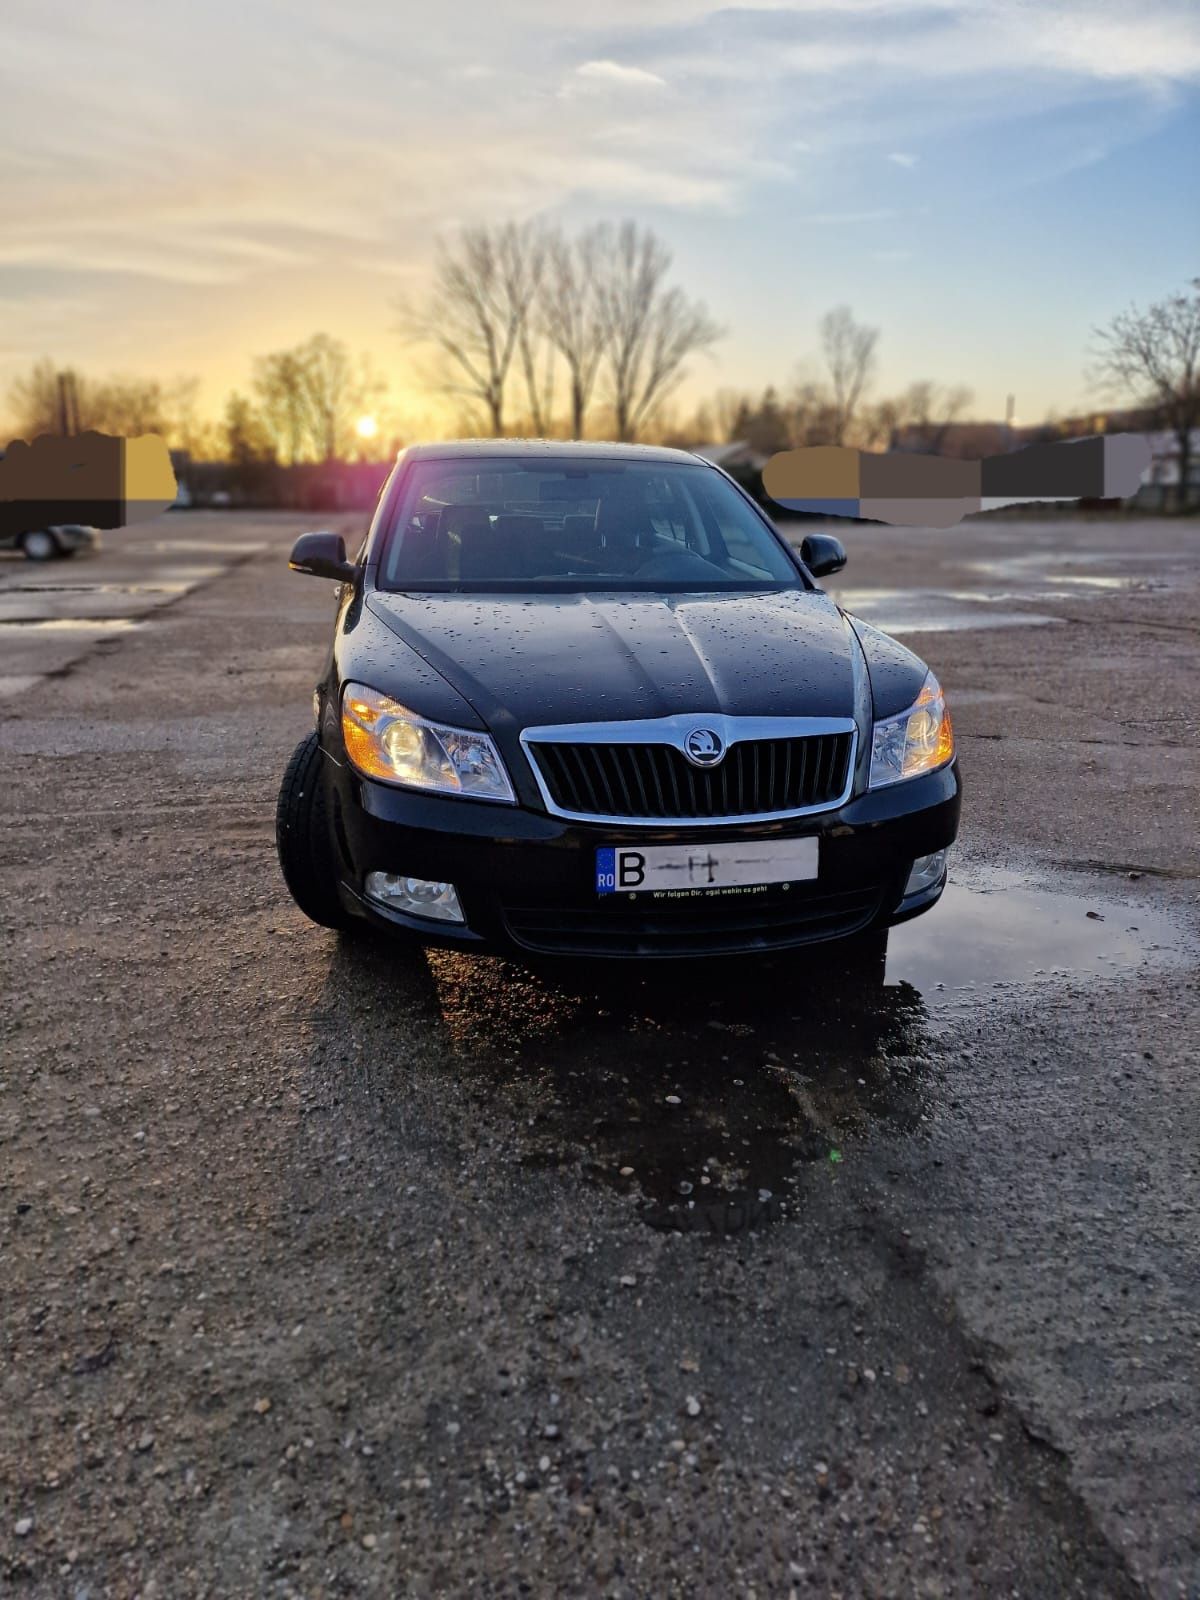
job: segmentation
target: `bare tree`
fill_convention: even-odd
[[[255,363],[253,385],[260,404],[261,417],[280,457],[285,461],[346,459],[351,449],[353,426],[358,416],[376,401],[385,386],[364,356],[357,368],[345,344],[321,332],[293,348],[259,357]]]
[[[441,351],[449,367],[444,390],[484,404],[494,436],[503,435],[507,379],[541,278],[544,246],[534,227],[511,223],[496,227],[481,225],[463,228],[453,246],[440,242],[431,293],[419,307],[401,304],[401,330],[412,341],[433,344]]]
[[[737,414],[737,439],[743,441],[755,452],[767,456],[788,448],[792,441],[792,420],[786,408],[781,404],[777,390],[769,385],[755,404],[743,399]]]
[[[790,412],[792,441],[795,445],[805,447],[839,443],[839,413],[828,386],[800,376],[793,389]]]
[[[532,226],[517,232],[522,242],[510,255],[515,275],[511,281],[515,299],[523,302],[517,329],[517,349],[533,434],[539,437],[546,436],[550,430],[553,396],[554,366],[554,348],[536,311],[537,302],[544,289],[547,268],[548,240],[543,230]]]
[[[94,384],[86,384],[81,387],[80,410],[84,426],[127,438],[149,433],[163,434],[169,431],[168,410],[162,387],[158,381],[125,376],[115,376]]]
[[[345,345],[325,334],[316,334],[303,348],[304,395],[309,415],[309,430],[318,455],[324,461],[336,459],[357,408],[351,359]]]
[[[262,420],[280,457],[288,464],[294,464],[305,456],[308,434],[308,410],[306,378],[301,346],[255,358],[253,386],[259,401]]]
[[[178,379],[170,397],[157,380],[117,374],[95,382],[69,372],[60,372],[52,361],[44,358],[11,385],[8,398],[19,436],[30,440],[41,434],[59,432],[63,425],[63,385],[68,387],[72,402],[72,426],[78,430],[95,430],[128,437],[146,433],[171,433],[176,415],[180,414],[188,380]]]
[[[745,419],[750,409],[750,402],[745,393],[726,387],[717,390],[713,400],[713,415],[717,441],[731,443],[741,438]]]
[[[303,397],[306,410],[308,435],[314,453],[322,460],[345,459],[351,451],[353,424],[379,397],[385,386],[364,356],[356,367],[345,344],[320,332],[297,348],[295,354],[300,358]]]
[[[170,448],[185,451],[194,459],[200,459],[219,443],[220,431],[199,415],[200,380],[193,376],[179,376],[169,382],[163,391],[163,408],[166,421],[165,437]]]
[[[843,444],[854,420],[859,403],[873,375],[879,330],[857,323],[848,307],[842,306],[829,311],[821,320],[820,329],[821,344],[832,387],[834,444]]]
[[[1177,504],[1182,509],[1188,502],[1192,432],[1200,423],[1200,278],[1192,280],[1191,292],[1173,295],[1140,311],[1135,305],[1118,315],[1104,328],[1095,330],[1096,352],[1094,375],[1097,382],[1130,395],[1151,407],[1175,437],[1179,467]]]
[[[899,396],[885,398],[865,411],[861,427],[865,443],[886,449],[895,447],[901,435],[928,453],[942,453],[953,424],[960,419],[973,397],[971,389],[961,385],[943,387],[930,380],[919,380],[909,385]]]
[[[713,344],[723,333],[701,304],[689,301],[679,288],[665,286],[672,256],[652,231],[627,220],[615,231],[603,224],[595,232],[596,299],[604,346],[603,357],[611,390],[617,436],[622,440],[632,440],[651,413],[682,378],[686,357]]]
[[[270,432],[250,400],[234,390],[227,398],[222,428],[225,458],[238,468],[273,461],[275,457],[275,447]]]
[[[53,362],[46,358],[35,363],[29,372],[13,381],[8,390],[8,404],[17,437],[30,441],[43,434],[54,433],[58,430],[60,408],[57,370]]]
[[[534,326],[530,318],[525,317],[518,334],[518,351],[532,433],[539,438],[549,435],[552,420],[554,380],[554,347]]]
[[[586,417],[605,345],[605,323],[600,311],[596,261],[602,255],[605,230],[598,225],[571,241],[558,232],[549,238],[546,279],[541,300],[541,320],[549,340],[565,362],[569,389],[571,438],[584,438]]]

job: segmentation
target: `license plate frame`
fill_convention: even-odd
[[[597,896],[647,897],[667,901],[734,897],[769,888],[787,890],[795,884],[817,880],[820,867],[820,841],[815,834],[790,839],[705,841],[680,845],[625,844],[596,847],[593,882]]]

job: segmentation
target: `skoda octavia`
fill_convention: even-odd
[[[638,958],[759,952],[878,932],[933,905],[942,892],[961,794],[950,718],[936,677],[908,648],[840,609],[815,581],[846,564],[839,541],[813,532],[796,553],[752,499],[718,468],[684,451],[632,446],[489,441],[413,446],[399,456],[355,560],[335,533],[304,534],[292,549],[291,569],[341,583],[331,653],[314,698],[316,729],[293,753],[278,800],[277,838],[284,879],[301,910],[327,928],[364,921],[391,934],[472,949]]]

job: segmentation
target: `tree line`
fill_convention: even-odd
[[[841,306],[826,313],[819,322],[817,362],[802,365],[788,390],[770,384],[758,397],[726,387],[705,403],[677,430],[681,441],[687,437],[742,441],[755,453],[766,456],[783,449],[819,445],[851,445],[869,449],[887,449],[902,433],[911,444],[931,452],[941,451],[951,426],[963,416],[972,399],[972,391],[964,385],[944,386],[927,379],[912,382],[897,395],[873,397],[880,330],[858,322],[849,307]]]
[[[451,400],[457,432],[526,433],[582,438],[595,430],[597,406],[604,405],[600,434],[630,441],[644,436],[661,418],[664,404],[685,376],[688,358],[713,346],[724,330],[672,280],[672,253],[651,229],[629,222],[595,224],[574,235],[534,223],[468,226],[438,244],[428,293],[396,303],[394,333],[413,352],[425,389]],[[174,446],[235,461],[325,461],[382,452],[390,440],[385,426],[376,445],[355,436],[355,422],[378,407],[388,386],[366,355],[355,359],[345,343],[321,332],[297,345],[254,358],[249,392],[232,392],[219,425],[202,421],[195,412],[196,379],[168,383],[125,376],[94,382],[69,373],[78,400],[75,426],[113,432],[160,432]],[[10,387],[8,407],[23,438],[60,429],[61,373],[46,359]]]
[[[691,445],[739,440],[761,455],[797,445],[834,444],[886,450],[902,435],[907,445],[938,453],[973,400],[970,388],[922,379],[889,396],[875,394],[880,329],[860,322],[846,305],[829,310],[818,322],[815,355],[786,387],[770,386],[757,396],[726,388],[680,419],[671,404],[693,357],[711,350],[725,330],[673,280],[671,252],[651,229],[628,222],[596,223],[573,234],[538,222],[469,225],[437,244],[429,288],[423,295],[397,302],[394,332],[411,349],[426,392],[442,394],[455,406],[453,432],[654,440]],[[219,423],[198,415],[196,378],[157,381],[119,375],[95,381],[63,373],[45,359],[13,383],[7,397],[18,435],[27,438],[62,429],[64,376],[70,378],[73,426],[123,434],[156,432],[195,457],[248,463],[385,459],[403,442],[395,425],[363,430],[360,421],[386,409],[387,383],[370,360],[324,332],[297,345],[255,357],[248,391],[230,393]],[[1186,290],[1142,309],[1131,307],[1094,332],[1089,378],[1096,390],[1140,406],[1149,424],[1172,431],[1186,476],[1192,432],[1200,423],[1200,278]]]
[[[40,434],[93,429],[117,435],[161,434],[169,444],[198,458],[225,459],[235,463],[345,460],[358,446],[353,426],[382,396],[387,386],[365,356],[355,361],[345,343],[320,332],[293,347],[254,358],[250,395],[235,391],[229,394],[220,423],[201,418],[197,409],[198,379],[180,378],[168,383],[129,375],[95,380],[59,369],[45,358],[12,383],[7,396],[17,435],[30,440]],[[71,396],[69,425],[64,418],[64,391]]]

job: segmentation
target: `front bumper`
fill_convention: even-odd
[[[905,900],[903,888],[914,860],[953,843],[962,801],[957,761],[933,774],[859,796],[837,809],[812,816],[742,826],[638,828],[571,822],[520,807],[421,794],[365,779],[326,752],[325,765],[343,903],[381,930],[414,933],[431,943],[461,948],[560,955],[640,958],[759,953],[880,929],[928,909],[941,894],[941,883]],[[732,838],[781,839],[814,834],[820,838],[819,877],[810,882],[725,900],[716,898],[665,905],[634,896],[595,893],[595,850],[608,844],[698,844]],[[402,915],[365,899],[361,886],[371,870],[452,882],[458,890],[466,926]]]

